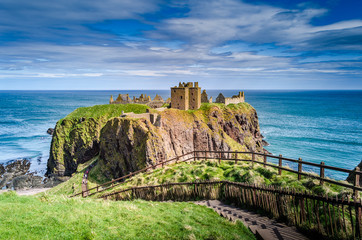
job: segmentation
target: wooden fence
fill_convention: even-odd
[[[225,160],[238,162],[241,161],[245,162],[249,162],[253,165],[256,163],[260,164],[265,167],[267,166],[279,169],[278,170],[278,174],[281,175],[282,171],[286,171],[296,173],[299,180],[304,176],[319,180],[321,185],[322,185],[326,182],[337,185],[352,189],[355,195],[358,199],[358,191],[362,191],[362,187],[360,187],[360,176],[362,173],[358,167],[352,170],[348,169],[325,165],[323,161],[319,164],[311,162],[303,161],[300,157],[298,160],[284,157],[282,155],[276,156],[268,154],[253,152],[227,151],[194,151],[195,160],[204,159],[206,160],[215,159],[219,161],[225,161]],[[325,169],[351,174],[355,175],[354,183],[352,184],[342,182],[329,178],[325,177]],[[308,172],[303,171],[303,167],[304,165],[318,168],[319,175]],[[298,165],[297,170],[290,168],[285,166],[285,163],[294,163]],[[277,165],[270,162],[268,162],[268,158],[275,159],[279,160]],[[246,159],[238,158],[239,155],[251,155],[250,159]],[[262,157],[262,161],[258,160]]]
[[[121,177],[96,186],[91,188],[87,188],[86,192],[82,190],[81,192],[71,195],[70,197],[80,196],[80,195],[84,197],[91,196],[99,192],[102,192],[109,189],[124,183],[125,181],[126,180],[140,173],[144,173],[146,172],[150,173],[157,168],[162,167],[162,168],[166,165],[172,163],[179,163],[194,160],[194,152],[191,152],[166,160],[160,162],[156,164],[128,174]]]
[[[302,161],[301,157],[298,160],[284,157],[282,155],[276,156],[268,154],[253,152],[227,151],[193,151],[170,159],[162,161],[156,164],[113,180],[96,186],[85,191],[79,192],[69,197],[80,196],[90,196],[109,189],[124,183],[125,180],[140,173],[150,173],[157,168],[166,166],[167,164],[184,162],[194,160],[216,160],[220,163],[221,161],[246,162],[250,162],[251,165],[260,164],[265,167],[268,166],[278,169],[278,174],[281,175],[282,171],[286,171],[296,173],[299,181],[304,176],[319,180],[322,186],[325,182],[345,187],[353,190],[353,196],[359,198],[358,191],[362,191],[362,187],[360,187],[359,181],[361,173],[362,173],[358,167],[353,170],[326,165],[322,162],[318,164],[312,162]],[[325,174],[325,169],[356,175],[355,176],[354,184],[351,184],[334,180],[326,177]],[[318,175],[303,171],[303,165],[317,167],[319,171],[319,175]],[[298,166],[297,170],[292,169],[285,166],[285,163],[294,163]],[[278,164],[274,164],[268,161],[268,159],[278,159]],[[246,159],[247,155],[251,159]]]
[[[290,225],[296,226],[300,229],[314,238],[322,237],[329,239],[333,238],[338,239],[361,239],[361,201],[355,199],[352,201],[349,199],[328,198],[328,196],[318,196],[305,192],[297,192],[293,190],[285,188],[277,188],[269,186],[259,186],[242,183],[223,181],[208,181],[206,182],[170,183],[161,185],[133,187],[108,194],[100,197],[106,200],[128,200],[141,199],[155,201],[188,201],[217,199],[235,204],[239,207],[253,209],[285,222]]]

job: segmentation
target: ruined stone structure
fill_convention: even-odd
[[[113,96],[112,94],[109,102],[111,104],[127,104],[132,102],[131,97],[130,99],[129,94],[119,94],[116,100],[114,102],[113,97]]]
[[[152,100],[150,96],[148,96],[145,94],[141,94],[140,97],[136,98],[135,95],[132,100],[129,96],[129,94],[119,94],[116,100],[114,100],[112,94],[109,103],[112,104],[127,104],[132,103],[139,104],[143,104],[147,105],[152,108],[159,108],[163,106],[167,101],[165,102],[160,95],[156,95],[154,99]]]
[[[206,90],[203,90],[202,94],[201,95],[201,103],[212,103],[212,98],[211,96],[209,100],[207,93],[206,92]]]
[[[171,88],[171,107],[174,108],[182,110],[195,109],[199,109],[201,105],[201,89],[198,85],[198,82],[192,83],[193,82],[189,82],[187,83],[179,83],[179,84],[178,88],[177,86]]]
[[[221,92],[216,99],[216,103],[224,103],[225,105],[232,104],[236,104],[240,103],[245,102],[245,99],[244,92],[239,92],[239,94],[237,95],[235,95],[230,98],[225,98],[223,94]]]

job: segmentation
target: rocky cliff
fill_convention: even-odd
[[[78,164],[86,161],[99,154],[99,163],[104,174],[109,178],[116,178],[128,173],[154,164],[162,160],[195,150],[235,150],[264,152],[256,110],[246,103],[235,105],[231,104],[226,107],[222,104],[203,104],[199,110],[185,111],[174,109],[168,109],[164,111],[151,111],[152,118],[145,118],[143,113],[138,119],[136,115],[121,117],[115,117],[108,119],[101,118],[97,120],[92,118],[83,118],[81,123],[74,120],[59,121],[54,132],[48,168],[48,174],[70,175],[76,171]]]

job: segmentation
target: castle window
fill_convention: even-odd
[[[182,96],[180,96],[180,99],[182,99]]]
[[[176,90],[173,91],[176,92]]]

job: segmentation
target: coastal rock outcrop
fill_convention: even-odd
[[[22,189],[38,188],[49,187],[53,187],[63,181],[53,178],[49,179],[47,178],[43,179],[43,177],[36,175],[36,173],[29,171],[31,163],[28,159],[20,159],[14,160],[9,162],[5,164],[0,164],[0,189],[4,188],[17,190]]]
[[[346,181],[352,184],[356,183],[355,182],[355,175],[357,174],[353,173],[350,173],[346,179]],[[359,167],[361,172],[362,170],[362,161],[355,167]],[[362,186],[362,176],[360,176],[359,182],[359,186]]]
[[[48,128],[47,132],[49,135],[53,135],[54,131],[54,129],[52,128]]]
[[[160,161],[174,157],[195,150],[232,150],[264,152],[256,110],[246,103],[241,103],[227,106],[214,104],[207,105],[198,110],[185,111],[174,109],[169,109],[157,112],[157,120],[152,123],[148,119],[134,115],[130,117],[115,117],[107,120],[101,119],[86,118],[81,121],[66,119],[60,120],[56,126],[52,141],[47,173],[48,175],[69,176],[76,171],[78,165],[98,155],[99,159],[98,163],[103,174],[109,178],[116,178],[126,174],[154,164]]]

